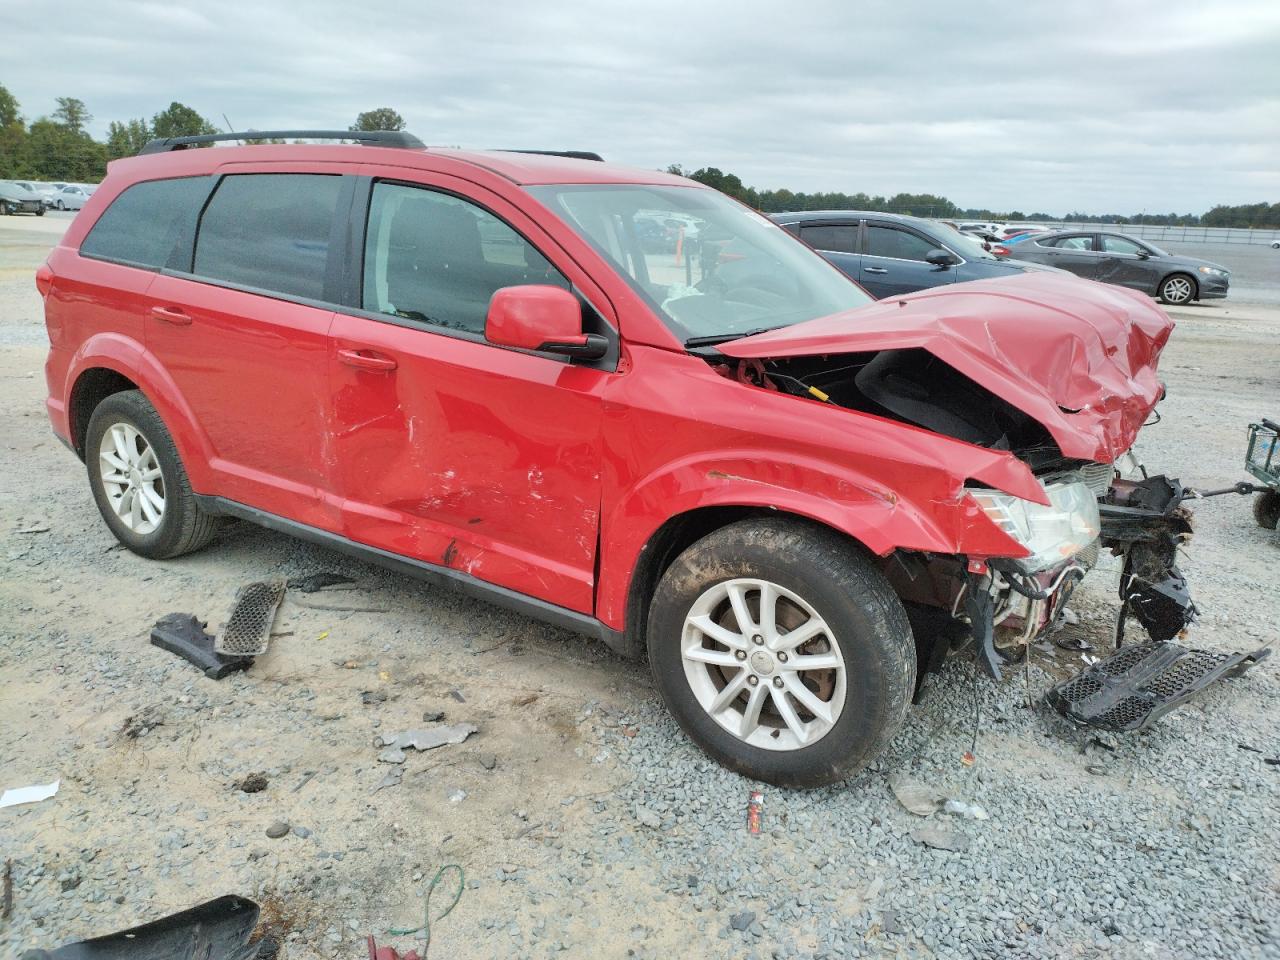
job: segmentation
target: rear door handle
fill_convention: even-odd
[[[888,270],[886,268],[872,267],[864,267],[864,270],[869,273],[878,274],[887,274]]]
[[[391,372],[397,368],[397,360],[368,351],[353,349],[340,349],[338,353],[340,360],[346,365],[360,369],[381,372]]]
[[[171,324],[181,326],[192,324],[192,319],[189,315],[179,308],[171,306],[154,306],[151,310],[152,315],[156,318]]]

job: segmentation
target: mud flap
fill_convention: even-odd
[[[67,944],[54,950],[34,949],[23,954],[21,960],[258,960],[276,956],[278,944],[268,939],[248,943],[258,921],[259,909],[255,902],[236,896],[226,896],[128,930],[84,941]]]
[[[1239,675],[1267,657],[1271,651],[1267,646],[1251,653],[1230,654],[1213,651],[1190,649],[1166,642],[1127,646],[1106,659],[1088,667],[1078,675],[1051,689],[1045,697],[1063,716],[1079,724],[1116,731],[1136,731],[1146,729],[1160,717],[1186,702],[1216,680]]]

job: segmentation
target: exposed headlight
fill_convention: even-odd
[[[1027,572],[1035,572],[1055,566],[1072,557],[1099,537],[1100,521],[1097,498],[1083,480],[1070,480],[1044,485],[1051,503],[1048,507],[989,489],[969,490],[971,494],[984,511],[1003,531],[1030,551],[1030,556],[1017,560]]]
[[[1213,267],[1206,266],[1202,266],[1197,269],[1203,274],[1224,277],[1229,276],[1229,272],[1225,270]]]

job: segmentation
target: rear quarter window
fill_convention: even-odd
[[[142,182],[129,187],[119,195],[99,218],[81,244],[80,253],[84,256],[157,270],[164,265],[174,245],[180,226],[207,194],[210,178],[202,176]]]

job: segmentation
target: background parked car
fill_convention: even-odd
[[[30,190],[39,196],[47,209],[52,207],[56,191],[54,187],[50,184],[37,181],[26,181],[16,180],[11,181]]]
[[[811,246],[878,299],[950,283],[1007,276],[1043,268],[1000,258],[986,251],[979,242],[938,223],[918,218],[875,212],[829,211],[774,214],[771,218]]]
[[[60,210],[80,210],[92,194],[92,189],[72,184],[62,188],[55,196],[54,206]]]
[[[13,181],[0,181],[0,214],[9,215],[20,213],[32,213],[41,217],[45,211],[45,205],[40,195],[27,187]]]
[[[1114,232],[1073,230],[1052,232],[1029,238],[1011,248],[1011,253],[1020,260],[1054,266],[1088,279],[1130,287],[1160,298],[1166,304],[1177,305],[1200,299],[1226,298],[1229,286],[1229,271],[1220,265],[1201,259],[1171,254],[1142,239]]]

